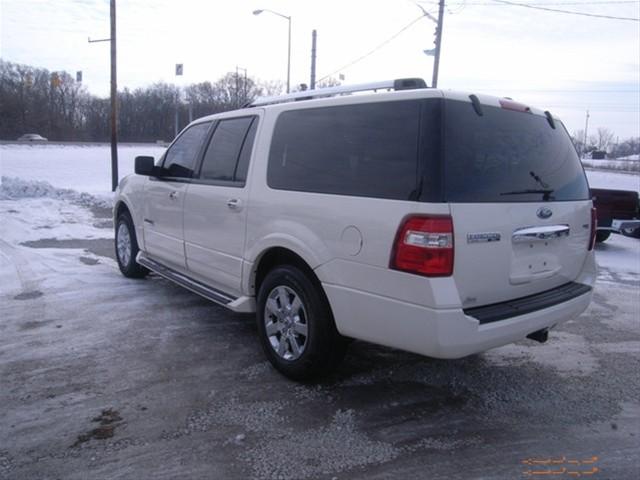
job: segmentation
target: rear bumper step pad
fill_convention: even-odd
[[[479,320],[480,324],[484,324],[519,316],[557,305],[590,292],[592,288],[586,285],[574,282],[570,282],[554,289],[521,298],[484,306],[465,309],[462,311],[467,315]]]

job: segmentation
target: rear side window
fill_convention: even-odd
[[[277,189],[406,200],[415,195],[417,181],[420,105],[419,101],[400,101],[287,111],[280,115],[275,126],[269,158],[267,178],[269,187]]]
[[[243,147],[247,142],[252,144],[255,130],[252,131],[251,139],[248,138],[248,133],[253,123],[257,123],[254,117],[244,117],[225,120],[221,120],[216,127],[208,146],[204,158],[200,178],[207,180],[234,182],[244,182],[246,178],[246,171],[250,150]],[[242,158],[243,166],[239,176],[237,171],[239,163],[239,158]]]
[[[455,101],[446,101],[445,106],[444,144],[445,200],[451,202],[514,202],[547,200],[558,201],[585,200],[589,198],[588,186],[583,169],[568,134],[560,122],[555,123],[556,129],[551,128],[546,117],[494,107],[482,106],[483,116],[477,115],[470,103]]]
[[[252,150],[258,124],[258,120],[256,117],[252,122],[243,144],[235,171],[234,179],[238,182],[245,182],[247,177],[247,173]]]

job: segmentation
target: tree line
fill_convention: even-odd
[[[13,140],[26,133],[39,133],[50,140],[67,141],[109,141],[109,131],[110,100],[90,94],[84,85],[65,72],[51,72],[46,69],[8,62],[0,59],[0,139]],[[180,88],[174,84],[160,83],[132,90],[125,88],[117,94],[119,140],[125,142],[154,142],[158,140],[169,141],[175,136],[176,111],[180,130],[192,119],[237,108],[259,96],[280,94],[284,91],[282,82],[265,82],[231,72],[213,82],[207,81]],[[610,157],[621,157],[640,153],[640,140],[636,137],[614,142],[614,133],[605,128],[599,128],[585,140],[583,131],[574,132],[572,137],[578,151],[585,155],[595,150],[606,151]],[[330,77],[317,88],[339,85],[339,81]]]
[[[607,128],[599,127],[594,134],[589,135],[586,139],[584,130],[575,131],[572,135],[572,140],[577,150],[584,156],[588,155],[595,151],[604,152],[611,158],[616,158],[625,157],[640,153],[640,137],[632,137],[619,141],[613,132]]]
[[[109,141],[110,98],[101,98],[90,93],[84,85],[65,72],[51,72],[46,69],[8,62],[0,59],[0,139],[13,140],[26,133],[37,133],[51,140],[64,141]],[[281,94],[284,86],[279,82],[265,82],[231,72],[213,82],[207,81],[180,88],[175,85],[161,82],[147,87],[132,90],[125,88],[117,93],[119,141],[129,142],[170,141],[175,135],[176,110],[179,130],[189,123],[189,119],[235,109],[258,96]]]

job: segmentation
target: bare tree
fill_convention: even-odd
[[[627,157],[632,155],[636,155],[640,154],[640,137],[632,137],[625,140],[614,146],[611,152],[614,158]]]
[[[316,87],[317,89],[324,88],[332,87],[341,85],[341,81],[333,77],[329,77],[317,83]]]
[[[598,150],[603,151],[607,151],[613,142],[614,136],[613,132],[606,128],[598,127],[596,135],[596,146]]]

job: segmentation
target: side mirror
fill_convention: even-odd
[[[155,174],[154,169],[154,158],[150,156],[137,156],[135,159],[135,168],[134,170],[136,174],[141,175],[148,176],[152,176]]]

